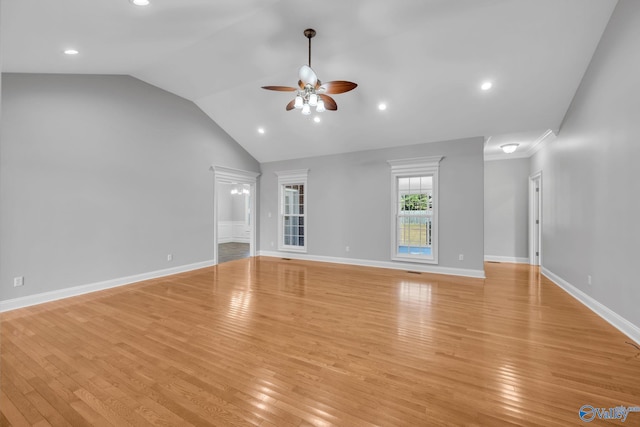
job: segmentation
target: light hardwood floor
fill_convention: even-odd
[[[584,425],[577,412],[584,403],[603,408],[640,405],[640,350],[626,337],[539,274],[537,269],[522,265],[486,263],[487,280],[472,279],[262,257],[230,262],[205,269],[9,312],[2,314],[0,425],[67,426],[186,426],[231,425],[287,426],[330,425],[352,426],[529,425],[557,426]],[[625,425],[640,425],[640,413],[630,413]]]

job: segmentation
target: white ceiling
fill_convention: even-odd
[[[527,151],[550,129],[558,130],[617,0],[309,0],[152,0],[149,7],[134,6],[127,0],[4,0],[1,5],[2,72],[128,74],[195,102],[198,106],[258,160],[262,162],[476,136],[488,137],[485,153],[493,156],[508,138],[518,138],[520,152]],[[284,107],[293,97],[291,93],[262,90],[261,85],[296,85],[298,68],[307,62],[307,41],[302,30],[311,27],[318,31],[312,42],[312,65],[321,80],[351,80],[359,85],[354,91],[334,96],[339,111],[320,113],[320,124],[296,110],[287,112]],[[478,88],[485,79],[493,82],[493,88],[485,92]],[[81,52],[72,58],[61,53],[70,46]],[[389,106],[383,113],[376,108],[382,100]]]

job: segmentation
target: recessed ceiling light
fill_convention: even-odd
[[[260,127],[257,129],[258,133],[263,134],[265,133],[265,129],[262,127]]]
[[[315,116],[314,119],[313,119],[315,123],[320,123],[321,119],[319,116]]]
[[[483,91],[486,91],[492,88],[492,82],[488,81],[482,83],[481,88]]]
[[[378,109],[381,111],[383,111],[387,109],[387,104],[382,102],[378,104]]]
[[[69,55],[76,55],[80,52],[78,50],[74,49],[66,49],[65,51],[64,49],[64,54]]]
[[[150,4],[151,3],[147,0],[131,0],[131,3],[138,6],[146,6]]]

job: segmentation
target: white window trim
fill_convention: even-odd
[[[445,157],[441,156],[430,156],[405,159],[391,160],[387,161],[391,168],[391,259],[395,261],[412,262],[430,264],[438,264],[438,229],[439,224],[438,217],[439,203],[438,178],[440,161]],[[398,254],[397,249],[397,223],[396,225],[399,194],[398,191],[398,178],[418,177],[416,176],[432,176],[433,190],[432,200],[433,204],[432,227],[432,257],[427,259],[421,256]]]
[[[307,207],[308,193],[308,175],[309,169],[297,169],[299,170],[279,171],[274,172],[278,177],[278,192],[279,196],[278,203],[278,251],[305,253],[307,252],[308,238],[308,211]],[[284,216],[284,195],[283,186],[290,184],[304,184],[304,190],[303,206],[304,214],[304,246],[284,245],[284,232],[283,228]]]

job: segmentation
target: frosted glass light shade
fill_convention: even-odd
[[[306,84],[310,84],[311,86],[315,86],[317,82],[317,77],[315,73],[309,66],[305,65],[303,65],[299,70],[299,78],[306,86]]]
[[[309,115],[311,113],[311,109],[309,105],[310,104],[304,104],[304,106],[302,108],[302,114],[305,115]]]
[[[294,106],[294,108],[299,109],[303,107],[303,100],[301,96],[299,95],[297,95],[295,99]]]
[[[506,144],[501,146],[501,148],[505,154],[510,154],[516,151],[517,148],[519,144],[514,144]]]

